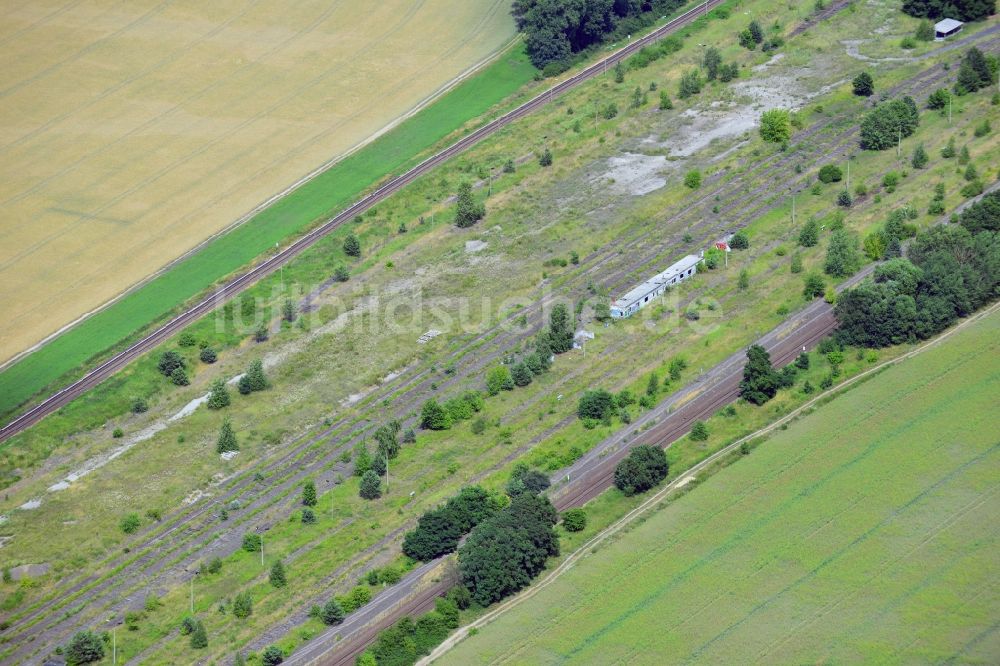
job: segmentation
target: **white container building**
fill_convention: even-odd
[[[935,41],[942,41],[952,36],[957,34],[961,31],[964,24],[962,22],[949,18],[945,18],[934,25],[935,33]]]
[[[630,290],[612,303],[610,310],[611,315],[614,319],[629,317],[647,304],[653,299],[663,295],[667,289],[678,284],[694,275],[701,257],[689,254],[665,270]]]

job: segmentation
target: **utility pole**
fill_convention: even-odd
[[[949,127],[952,123],[952,97],[953,96],[949,95],[948,118]],[[1000,81],[1000,76],[998,76],[998,81]]]
[[[901,128],[898,128],[897,153],[897,160],[900,156],[901,148]]]
[[[264,535],[262,532],[261,537],[261,548],[260,552],[261,556],[261,565],[263,568],[264,564]]]
[[[389,490],[389,460],[388,453],[386,450],[385,454],[386,468],[386,492],[390,491]]]
[[[193,595],[193,589],[194,579],[196,574],[193,574],[190,583],[190,610],[192,615],[194,614]]]

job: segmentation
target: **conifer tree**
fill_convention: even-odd
[[[217,443],[217,453],[223,453],[240,450],[239,448],[236,437],[229,419],[224,420],[220,430],[220,434]]]
[[[315,485],[312,480],[307,480],[303,486],[302,499],[302,504],[307,507],[313,507],[317,505],[317,495]]]
[[[221,409],[230,405],[230,397],[224,381],[221,379],[217,379],[211,384],[211,389],[207,403],[208,408],[214,410]]]
[[[281,560],[279,559],[272,565],[269,576],[269,580],[272,586],[279,589],[285,587],[287,584],[287,580],[285,568]]]

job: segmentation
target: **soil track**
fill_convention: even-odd
[[[310,451],[311,447],[352,424],[343,419],[327,430],[308,439],[293,450],[272,463],[274,486],[259,491],[249,477],[237,482],[218,499],[168,519],[173,521],[164,532],[154,536],[136,550],[142,555],[114,578],[101,581],[98,575],[86,576],[65,593],[81,592],[75,602],[102,603],[120,612],[131,603],[141,603],[143,591],[158,584],[168,585],[185,579],[185,566],[205,556],[230,553],[239,547],[238,538],[244,528],[264,531],[286,512],[292,501],[287,498],[303,477],[319,471],[325,479],[347,470],[329,464],[343,451],[350,448],[366,427],[358,426],[348,432],[333,451]],[[55,644],[85,620],[79,617],[65,618],[52,612],[53,608],[64,603],[64,595],[42,604],[17,622],[26,632],[16,638],[20,641],[27,633],[46,636],[45,644]],[[476,349],[476,361],[462,370],[461,376],[449,381],[449,386],[471,376],[527,333],[498,333],[496,328],[475,337],[464,349]],[[629,264],[608,276],[607,271],[612,253],[587,257],[583,263],[590,266],[571,283],[584,285],[588,276],[603,275],[615,285],[639,266],[646,265],[680,239],[671,239],[649,252],[633,257]],[[401,408],[415,407],[433,379],[428,372],[420,372],[366,399],[373,405],[386,395],[395,393]],[[728,195],[727,207],[741,207],[747,220],[757,215],[767,197],[776,193],[767,187],[756,189],[750,198],[738,188],[745,175],[715,190]],[[221,539],[214,539],[209,533],[215,526],[214,513],[217,507],[234,498],[240,498],[248,508]],[[930,83],[944,75],[939,67],[922,73],[906,84],[908,90],[930,89]],[[782,156],[760,164],[763,173],[787,168],[790,157]],[[849,130],[833,139],[833,146],[816,152],[827,155],[853,140]],[[547,302],[543,301],[530,308],[532,325],[540,325]],[[707,219],[697,205],[685,211],[695,219]],[[25,623],[44,614],[49,615],[34,627],[24,627]],[[710,204],[713,192],[709,192],[699,203],[705,208]],[[774,188],[778,193],[796,185],[783,182]],[[127,558],[123,556],[108,567],[124,564]],[[632,245],[642,246],[644,235],[632,241]],[[488,342],[491,353],[484,353],[482,342]],[[717,232],[717,228],[711,228],[705,238]],[[764,182],[780,181],[766,178]]]

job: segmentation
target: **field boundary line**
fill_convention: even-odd
[[[230,232],[248,222],[257,215],[346,159],[352,156],[422,111],[505,54],[521,40],[520,32],[502,46],[478,62],[467,68],[418,102],[411,108],[351,147],[323,163],[258,204],[226,226],[210,235],[191,248],[99,305],[66,324],[33,345],[0,363],[0,373],[95,315],[101,312],[155,280]],[[213,287],[209,283],[201,291]],[[292,233],[293,237],[303,232]],[[233,269],[239,271],[242,266]],[[139,328],[148,326],[148,322]]]
[[[506,611],[533,597],[569,570],[591,550],[619,532],[674,491],[689,484],[681,482],[737,450],[739,446],[753,439],[766,435],[786,424],[823,399],[837,396],[856,383],[891,366],[912,358],[939,344],[960,330],[1000,310],[999,301],[932,339],[898,357],[885,361],[821,393],[774,422],[736,440],[695,465],[683,471],[679,476],[614,523],[600,532],[582,545],[540,581],[469,624],[460,628],[429,654],[418,661],[416,666],[426,666],[443,655],[469,635],[470,630],[480,628],[490,623]]]

